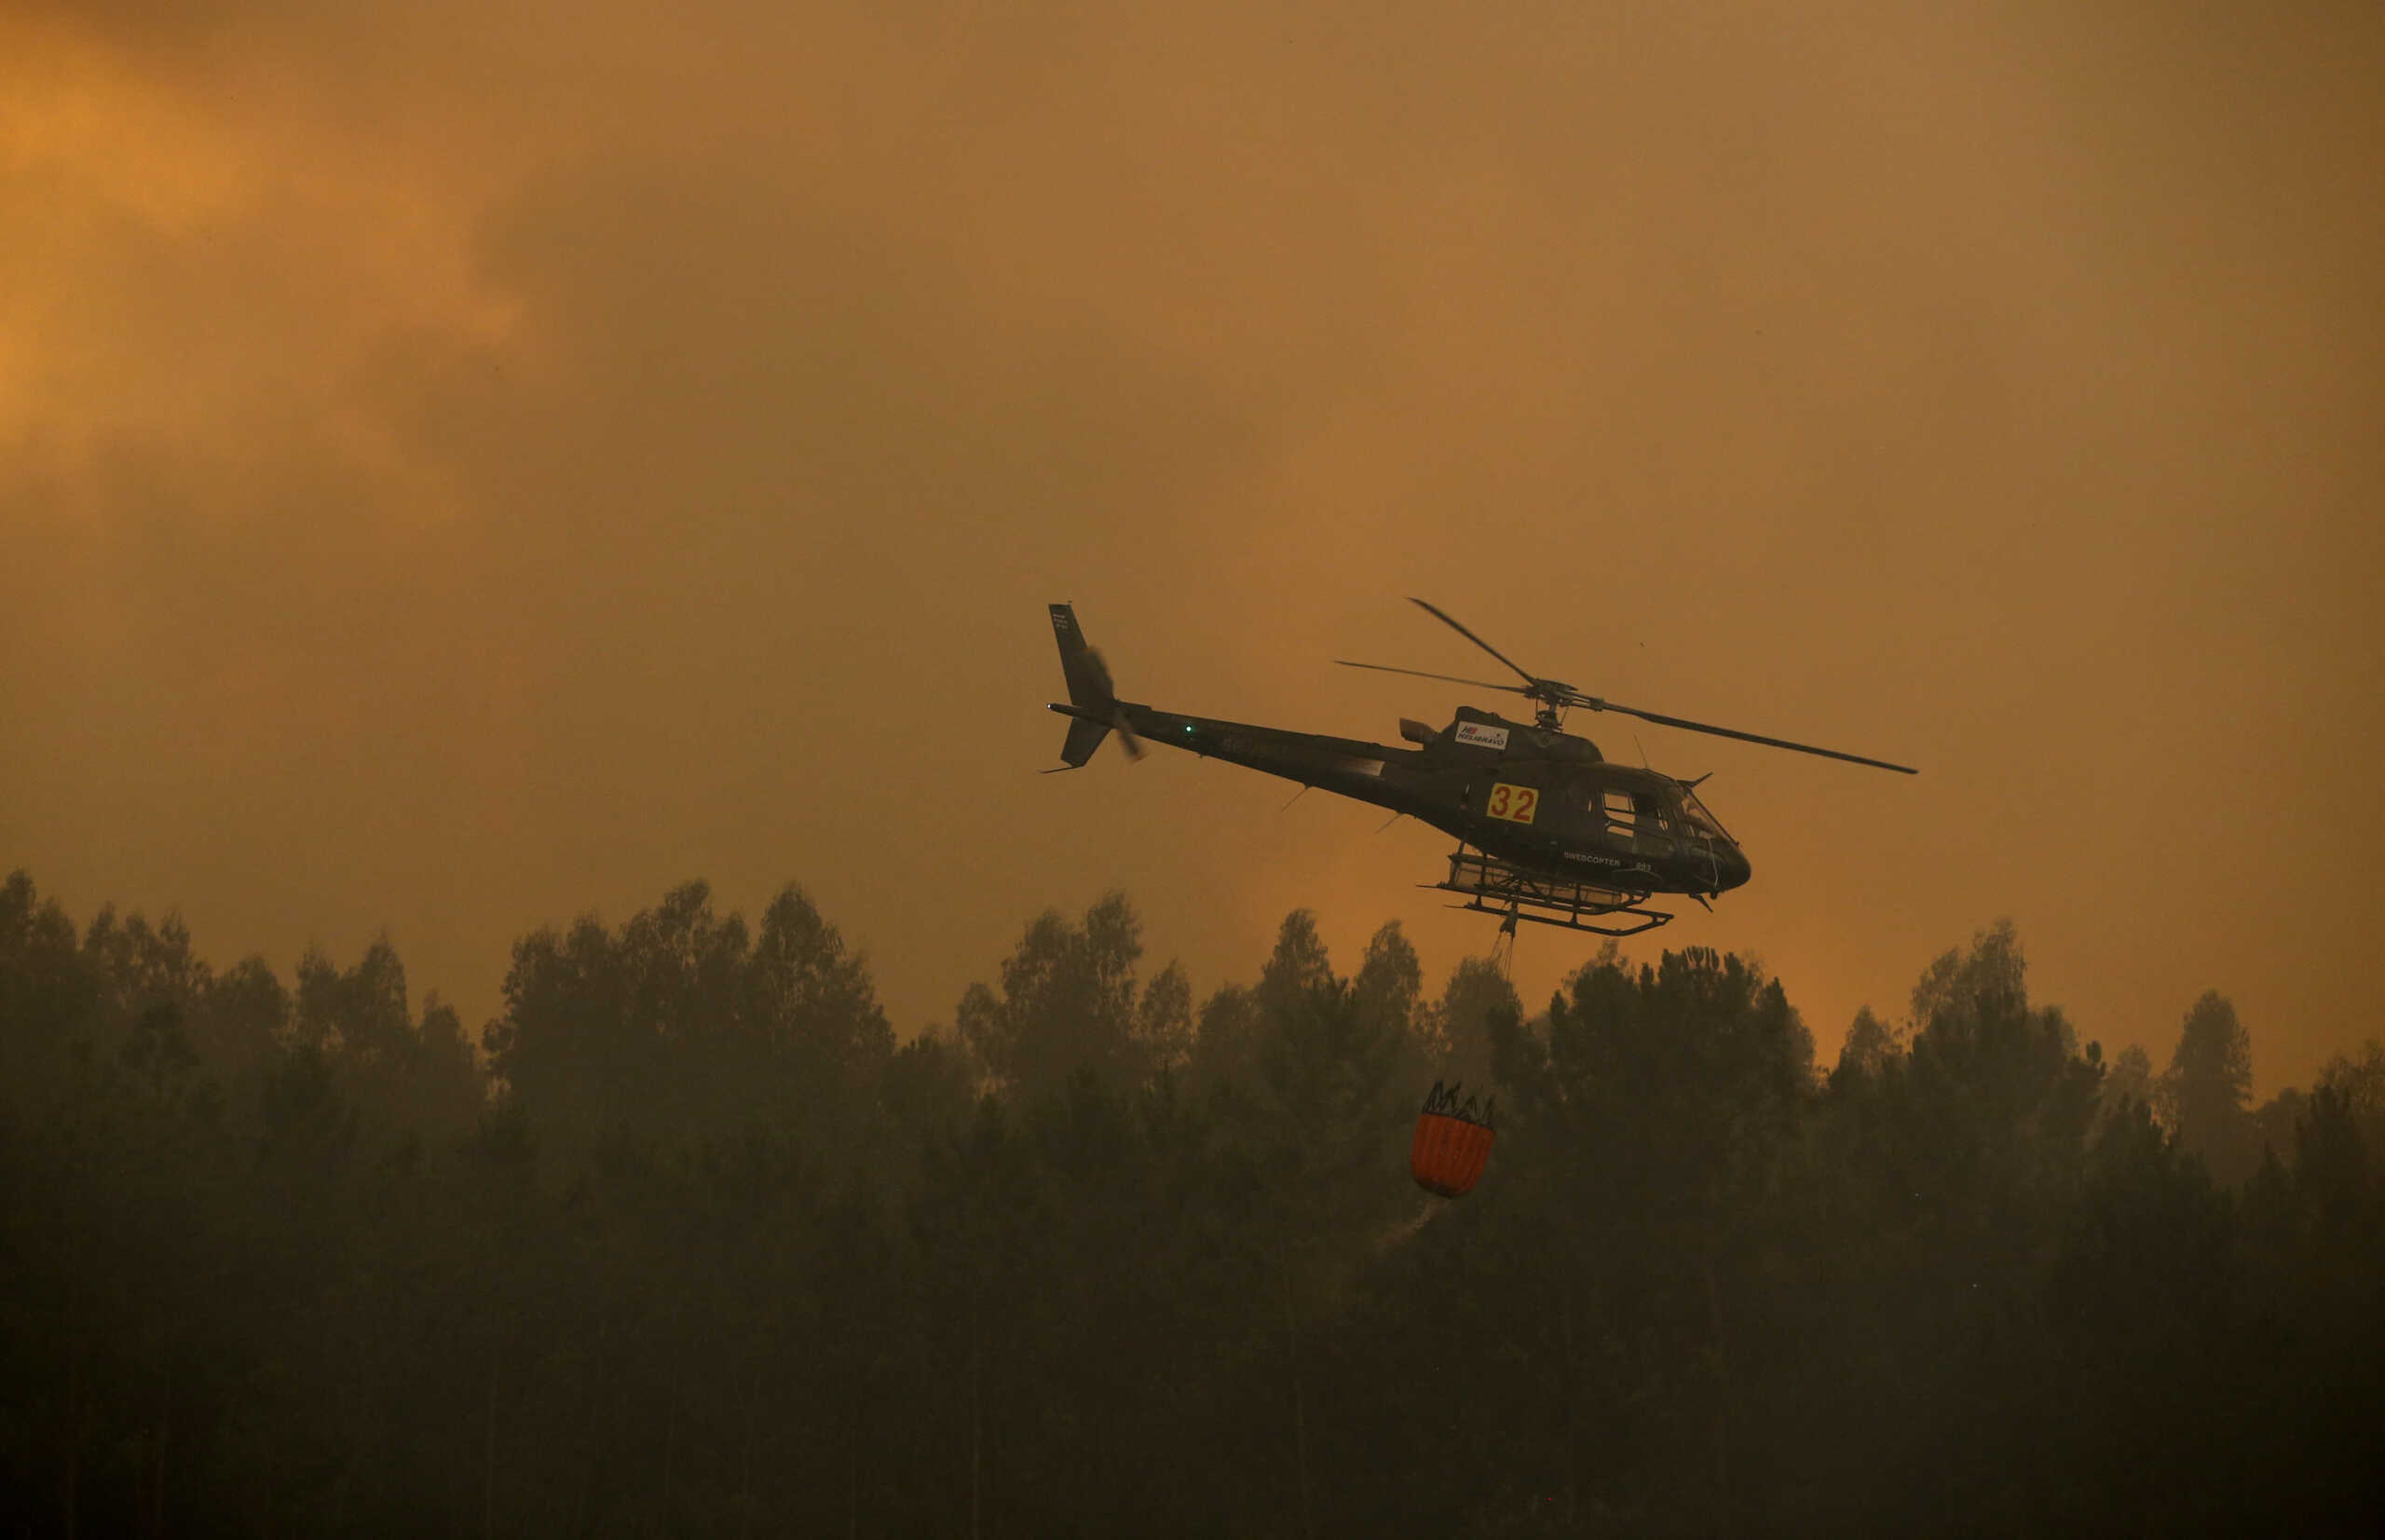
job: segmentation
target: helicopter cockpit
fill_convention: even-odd
[[[1729,885],[1727,874],[1745,865],[1733,839],[1690,785],[1659,773],[1608,763],[1590,770],[1577,795],[1607,842],[1646,861],[1662,861],[1677,855],[1688,856],[1718,887]]]
[[[1660,857],[1672,853],[1673,824],[1662,790],[1654,784],[1605,783],[1598,785],[1591,793],[1591,808],[1601,819],[1606,838],[1642,857]]]
[[[1683,815],[1689,827],[1720,841],[1729,844],[1736,844],[1720,822],[1697,797],[1692,784],[1676,783],[1680,797]]]

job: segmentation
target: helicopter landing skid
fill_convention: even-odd
[[[1573,879],[1535,873],[1461,847],[1451,857],[1450,875],[1442,883],[1420,885],[1465,896],[1469,902],[1451,907],[1502,916],[1502,933],[1512,936],[1519,920],[1618,937],[1639,934],[1670,922],[1672,913],[1643,908],[1650,893],[1601,887]],[[1616,923],[1594,922],[1614,916]]]

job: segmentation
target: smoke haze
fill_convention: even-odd
[[[1202,990],[1254,969],[1287,909],[1313,906],[1340,960],[1398,917],[1436,976],[1490,934],[1411,886],[1438,874],[1440,838],[1178,755],[1052,779],[1060,684],[1042,606],[1070,598],[1126,695],[1167,708],[1387,741],[1399,715],[1444,720],[1465,690],[1333,669],[1336,656],[1470,675],[1479,660],[1402,601],[1429,596],[1533,668],[1628,703],[1918,764],[1916,781],[1577,715],[1608,755],[1693,775],[1754,860],[1753,885],[1661,939],[1761,952],[1829,1046],[1864,1001],[1892,1013],[1925,961],[2006,913],[2085,1037],[2163,1046],[2203,988],[2226,989],[2256,1029],[2264,1094],[2376,1029],[2355,961],[2378,918],[2378,572],[2385,569],[2385,211],[2372,187],[2385,129],[2385,17],[2374,6],[1899,7],[964,6],[6,5],[0,22],[0,866],[24,865],[71,906],[180,906],[205,951],[356,952],[379,930],[475,1024],[496,1008],[506,939],[593,904],[616,922],[691,875],[749,912],[792,878],[870,958],[899,1030],[944,1019],[1037,910],[1123,887]],[[1533,1002],[1585,955],[1569,938],[1524,936],[1517,981]]]

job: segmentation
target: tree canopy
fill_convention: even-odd
[[[795,886],[748,925],[691,882],[615,926],[593,916],[516,941],[501,1014],[473,1038],[378,939],[349,962],[309,952],[287,984],[257,958],[212,968],[178,923],[102,910],[79,927],[20,872],[0,890],[0,1517],[21,1533],[1254,1534],[2353,1530],[2385,1493],[2369,1439],[2385,1411],[2385,1045],[2337,1057],[2308,1090],[2249,1106],[2250,1033],[2222,995],[2194,1002],[2166,1075],[2140,1050],[2106,1060],[2059,1009],[2031,1000],[2019,936],[1999,923],[1928,964],[1900,1022],[1861,1012],[1828,1073],[1782,984],[1748,959],[1691,947],[1636,961],[1606,947],[1533,1011],[1484,958],[1431,982],[1396,923],[1338,966],[1310,912],[1294,911],[1247,975],[1198,995],[1179,967],[1146,971],[1141,923],[1123,895],[1034,918],[942,1026],[897,1042],[865,961]],[[1498,1098],[1498,1139],[1483,1181],[1459,1203],[1419,1194],[1403,1160],[1420,1097],[1438,1080]]]

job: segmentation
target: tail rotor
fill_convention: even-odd
[[[1087,644],[1070,604],[1051,604],[1049,609],[1070,699],[1068,704],[1052,703],[1052,709],[1072,717],[1061,750],[1062,769],[1083,768],[1110,731],[1114,729],[1130,761],[1140,761],[1144,748],[1128,723],[1126,713],[1115,697],[1111,675],[1100,655]]]

